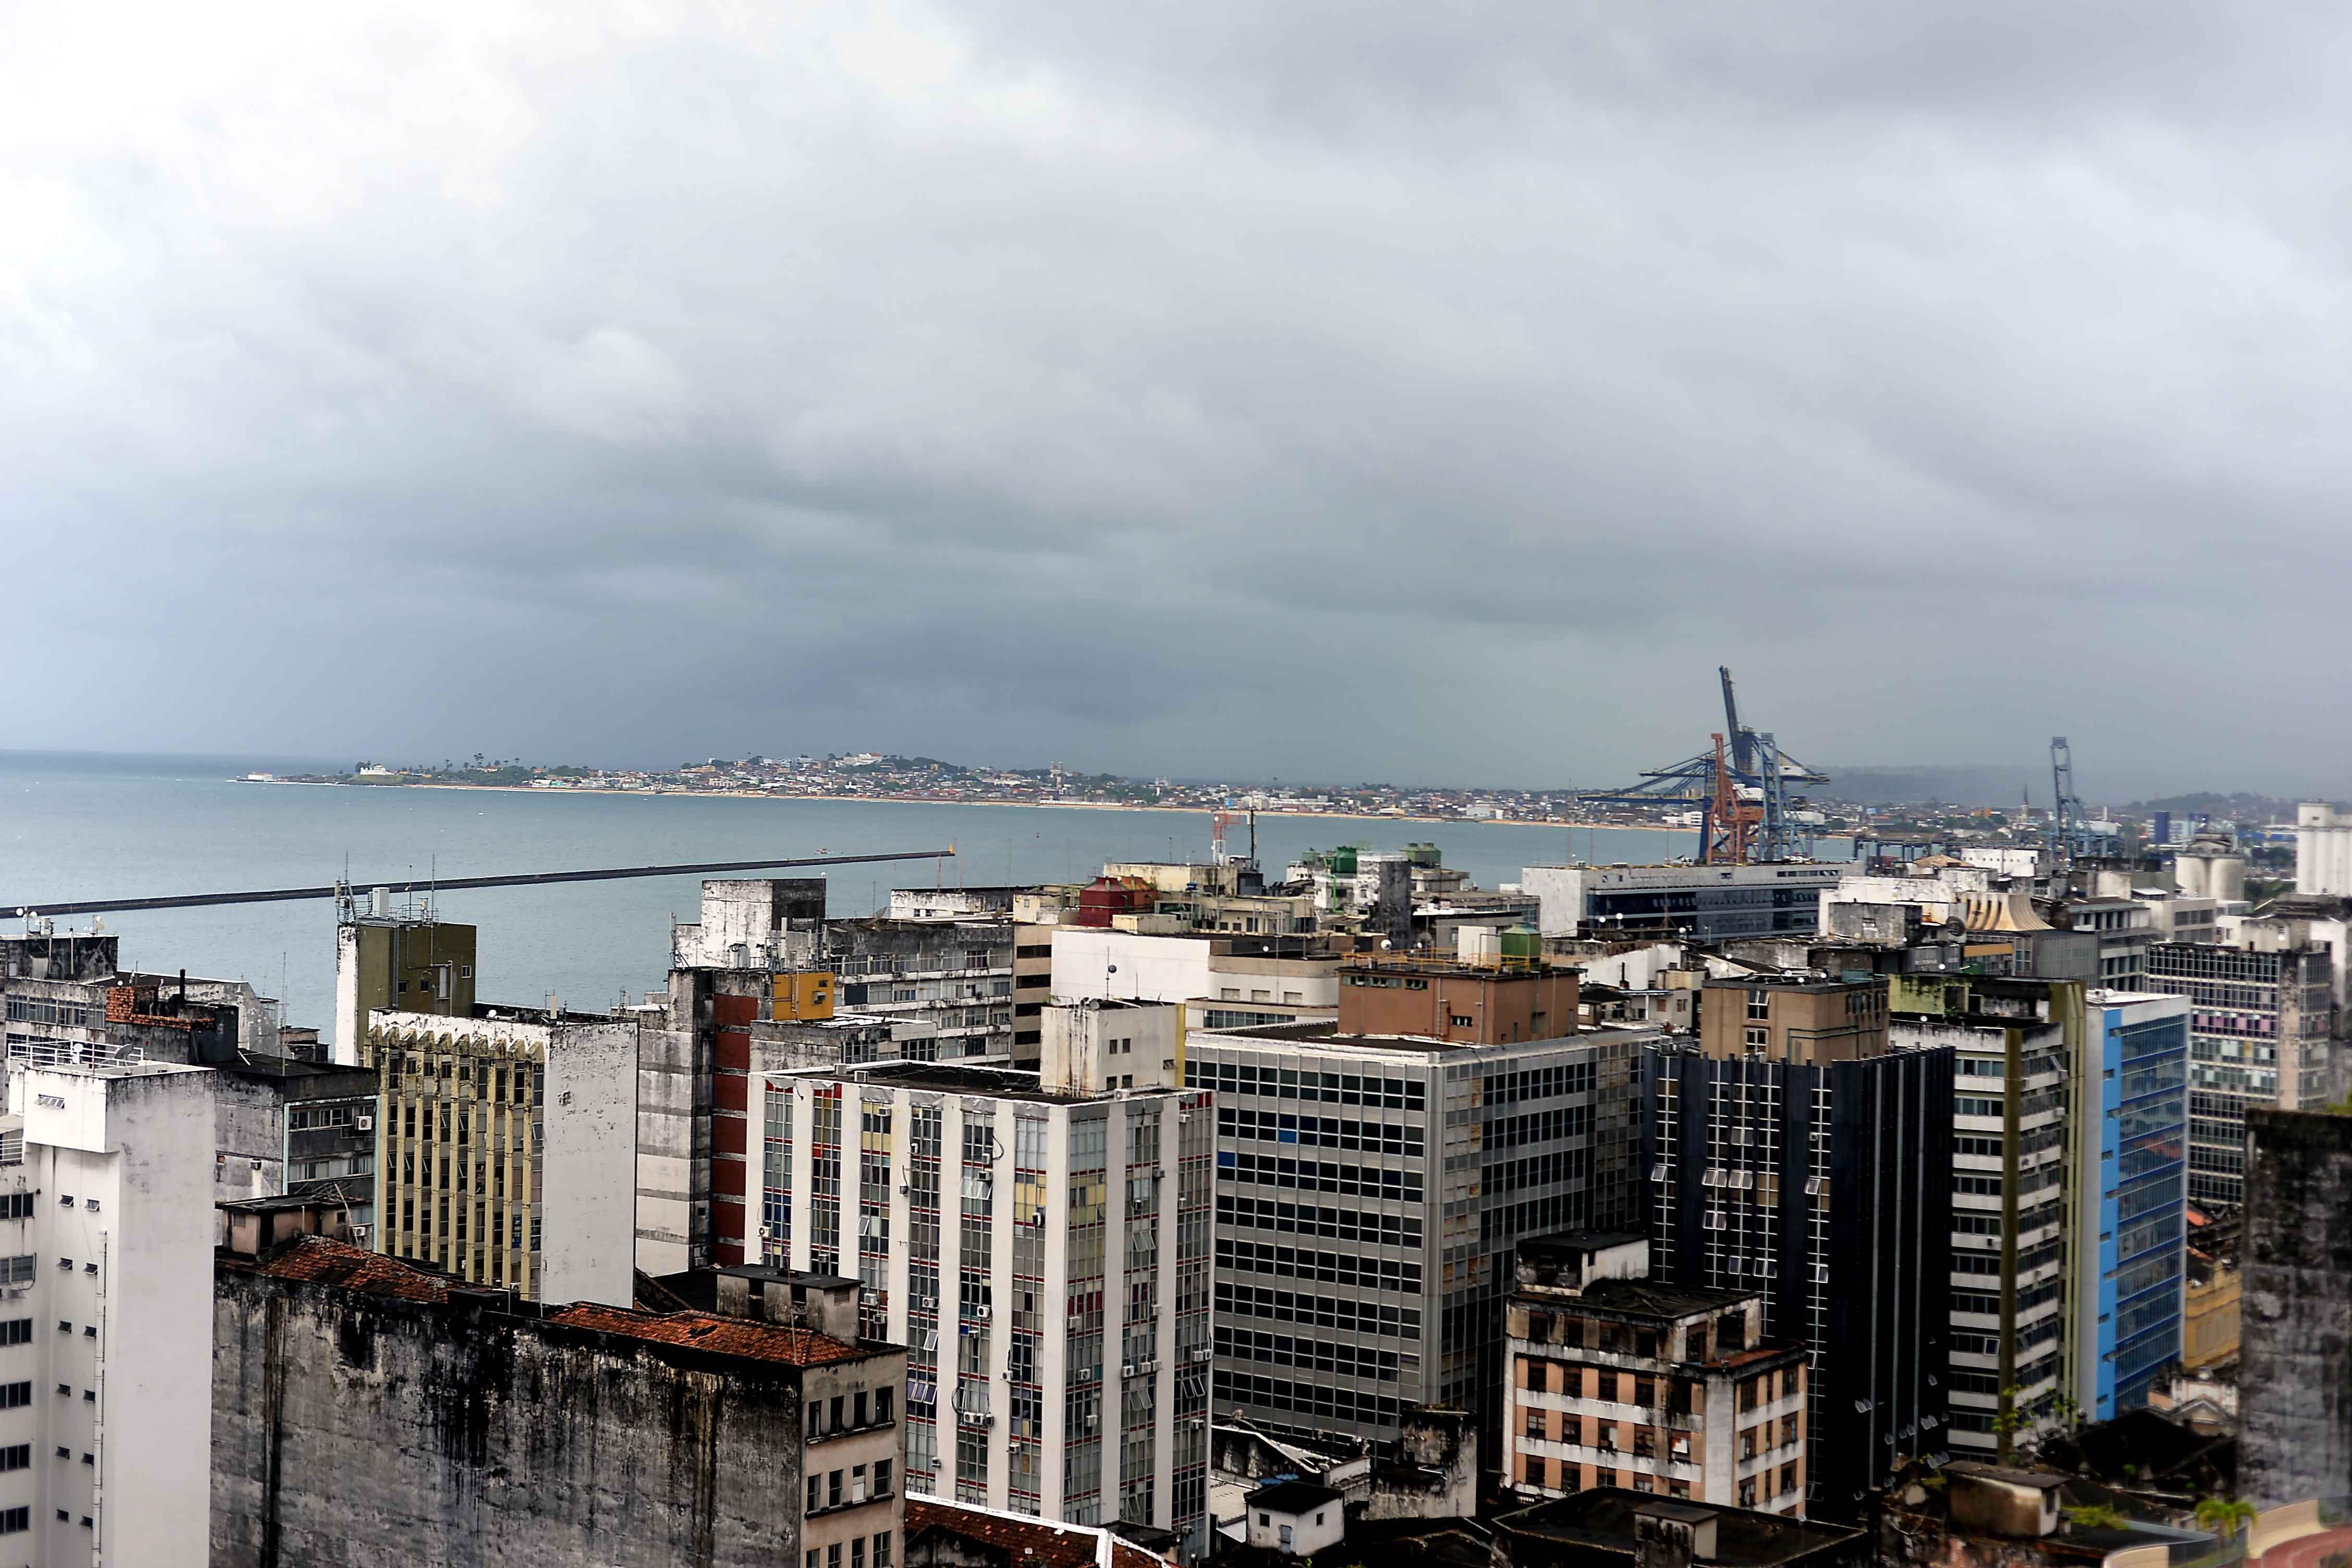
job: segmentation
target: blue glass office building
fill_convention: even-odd
[[[2076,1191],[2081,1216],[2075,1257],[2079,1403],[2086,1418],[2104,1420],[2147,1403],[2149,1384],[2182,1354],[2188,1135],[2189,999],[2183,997],[2094,989],[2086,997]]]

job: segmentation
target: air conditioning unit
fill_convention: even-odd
[[[758,1228],[758,1238],[763,1242],[772,1240],[775,1238],[775,1228],[772,1225],[762,1224]]]
[[[373,1115],[362,1114],[354,1118],[355,1130],[362,1131],[373,1131],[374,1124]]]

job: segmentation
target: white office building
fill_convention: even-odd
[[[1041,1074],[989,1067],[906,1061],[761,1072],[751,1142],[762,1158],[761,1255],[770,1264],[861,1280],[866,1333],[908,1346],[906,1469],[909,1491],[1079,1525],[1130,1521],[1179,1531],[1188,1557],[1205,1551],[1213,1120],[1207,1094],[1185,1090],[1174,1006],[1098,1001],[1047,1008]]]
[[[12,1068],[7,1115],[0,1121],[0,1563],[173,1568],[202,1556],[209,1528],[215,1073],[194,1066],[139,1065]]]
[[[1051,992],[1057,1001],[1098,998],[1196,1003],[1195,1015],[1270,1005],[1281,1011],[1253,1022],[1289,1022],[1303,1013],[1327,1019],[1336,1015],[1339,984],[1339,958],[1313,939],[1297,936],[1157,935],[1064,924],[1051,930]],[[1214,1026],[1237,1026],[1241,1020],[1221,1019]]]
[[[1778,864],[1751,866],[1535,866],[1522,870],[1519,889],[1540,902],[1539,925],[1543,936],[1640,937],[1692,936],[1706,939],[1813,932],[1819,929],[1821,894],[1838,886],[1843,870],[1834,864]]]

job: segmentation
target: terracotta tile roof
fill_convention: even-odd
[[[992,1546],[1005,1552],[1015,1568],[1168,1568],[1169,1560],[1109,1534],[1100,1527],[1058,1524],[1003,1512],[909,1495],[905,1503],[905,1528],[909,1539],[928,1527]],[[1107,1562],[1102,1553],[1106,1540],[1110,1550]]]
[[[656,1314],[584,1302],[550,1314],[551,1322],[660,1343],[688,1347],[720,1354],[805,1366],[858,1358],[865,1353],[856,1345],[805,1329],[786,1327],[758,1321],[695,1312]]]
[[[442,1302],[447,1300],[446,1281],[433,1274],[412,1268],[400,1260],[322,1237],[305,1235],[258,1268],[260,1273],[273,1277],[317,1283],[414,1301]]]

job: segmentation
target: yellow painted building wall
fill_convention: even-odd
[[[2241,1318],[2241,1281],[2236,1270],[2219,1270],[2207,1285],[2189,1284],[2186,1293],[2183,1363],[2189,1369],[2200,1369],[2235,1360],[2240,1352]]]
[[[835,1015],[835,974],[824,971],[795,971],[773,975],[772,1018],[781,1021],[816,1021],[831,1019]]]

